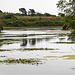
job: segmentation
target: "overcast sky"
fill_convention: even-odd
[[[51,14],[57,15],[58,13],[58,9],[57,11],[56,3],[60,0],[0,0],[0,10],[2,10],[4,12],[10,12],[19,13],[19,8],[25,8],[28,12],[28,9],[33,9],[37,12],[43,13],[47,12]]]

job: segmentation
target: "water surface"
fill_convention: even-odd
[[[75,53],[74,48],[75,50],[75,44],[70,40],[68,40],[68,36],[63,34],[67,34],[71,33],[69,31],[57,30],[3,30],[1,34],[0,35],[0,50],[8,50],[6,51],[0,51],[0,74],[3,75],[26,75],[24,74],[29,75],[51,75],[49,74],[54,75],[74,75],[75,73]],[[24,62],[22,61],[27,60]],[[62,36],[59,35],[61,34]],[[36,49],[38,48],[39,50]],[[49,49],[51,50],[48,50]]]

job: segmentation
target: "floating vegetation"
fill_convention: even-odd
[[[35,65],[42,64],[41,59],[10,59],[6,60],[0,60],[1,63],[5,63],[12,64],[17,64],[21,63],[22,64],[28,64]]]
[[[65,56],[61,56],[60,58],[69,59],[75,59],[75,55],[63,55]]]
[[[2,39],[2,41],[0,41],[0,44],[11,44],[16,43],[20,40],[12,39]]]
[[[24,34],[20,35],[8,35],[10,36],[5,35],[5,37],[26,37],[31,36],[42,35],[55,35],[53,34]]]
[[[75,44],[75,42],[55,42],[58,44]]]
[[[0,56],[1,57],[8,57],[6,56]]]
[[[0,42],[4,41],[2,40],[4,39],[0,39]]]
[[[24,51],[29,50],[27,51],[32,50],[59,50],[59,49],[47,48],[25,48],[23,49],[15,49],[18,50],[24,50],[22,51],[26,50]]]
[[[0,44],[13,44],[13,42],[3,42],[1,43]]]
[[[44,58],[57,58],[57,56],[44,56]]]
[[[10,60],[14,60],[16,58],[9,57],[6,59]]]
[[[51,51],[51,53],[61,53],[58,51]]]
[[[70,68],[74,70],[75,70],[75,68]]]
[[[0,49],[0,52],[5,51],[12,51],[10,50],[4,49]]]
[[[65,52],[53,51],[49,52],[52,53],[73,53],[71,52]]]
[[[68,59],[72,60],[70,59],[75,59],[75,55],[65,55],[63,56],[44,56],[44,58],[59,58]]]
[[[64,34],[58,34],[58,36],[68,36],[68,33]]]

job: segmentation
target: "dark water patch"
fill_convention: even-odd
[[[17,43],[21,40],[15,39],[0,39],[1,41],[0,42],[0,46],[4,45],[5,44],[7,45]]]
[[[44,58],[55,58],[53,59],[57,58],[57,59],[61,58],[65,60],[75,60],[75,55],[64,55],[62,56],[44,56]]]

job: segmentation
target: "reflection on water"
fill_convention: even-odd
[[[0,44],[0,48],[2,45],[3,44]]]
[[[59,38],[59,41],[62,42],[66,39],[62,37],[63,38]]]
[[[36,43],[36,39],[30,39],[29,42],[31,45],[35,45]]]
[[[3,45],[3,43],[2,45],[3,40],[0,40],[0,47]]]
[[[27,46],[28,44],[32,46],[33,44],[33,46],[36,45],[36,41],[39,41],[41,39],[37,40],[36,38],[32,39],[24,39],[22,40],[22,44],[19,46]]]
[[[26,46],[27,44],[27,39],[23,39],[22,43],[23,42],[21,45],[22,46]]]

